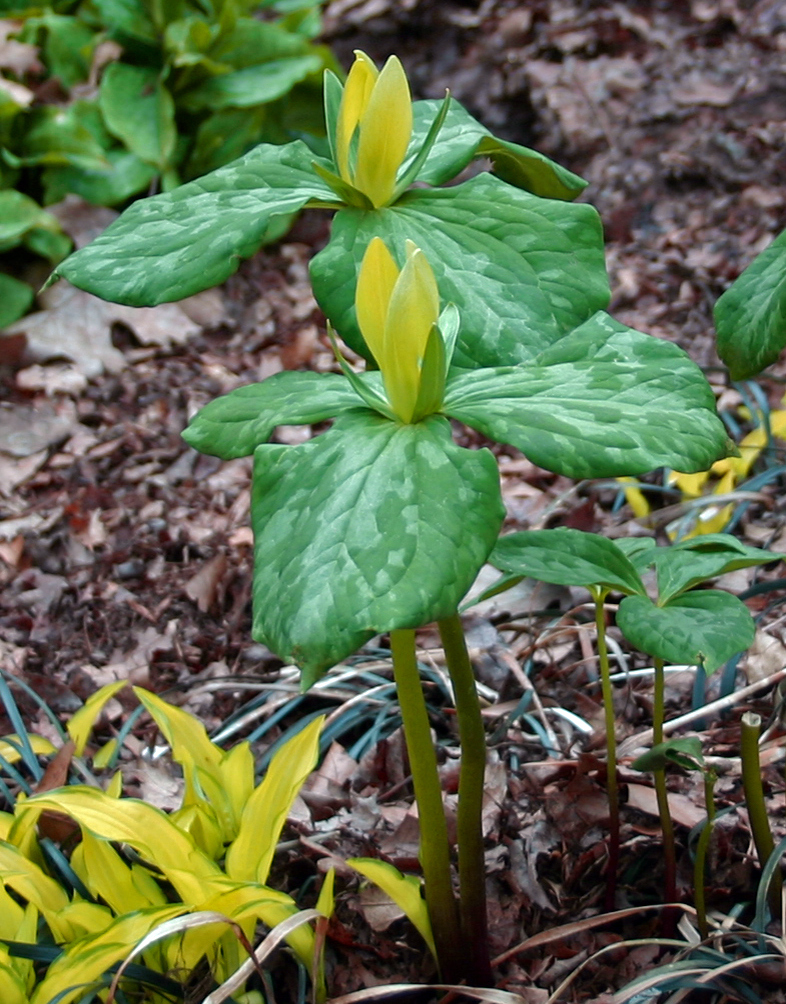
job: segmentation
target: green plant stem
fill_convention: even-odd
[[[461,753],[457,823],[458,862],[460,896],[459,907],[463,938],[470,951],[470,984],[476,986],[492,986],[492,975],[489,955],[482,814],[486,758],[486,741],[474,674],[467,650],[460,616],[455,614],[438,622],[446,661],[454,689]]]
[[[593,587],[591,591],[595,604],[595,614],[597,634],[597,645],[605,720],[607,763],[606,785],[609,808],[609,841],[605,909],[614,910],[620,844],[620,825],[619,798],[617,780],[617,753],[615,729],[616,727],[610,666],[605,636],[605,614],[604,605],[608,590]]]
[[[703,772],[705,803],[707,819],[704,827],[699,836],[696,848],[694,867],[694,900],[701,937],[705,939],[709,937],[709,931],[706,912],[705,881],[705,862],[715,816],[714,788],[717,777],[713,770],[705,768]]]
[[[653,769],[654,782],[661,825],[664,859],[664,882],[665,902],[670,903],[676,902],[676,849],[674,831],[668,800],[665,768]],[[664,664],[662,659],[654,658],[654,665],[653,747],[663,743],[663,729],[665,718],[665,683]]]
[[[460,982],[466,971],[466,950],[462,943],[457,904],[453,890],[450,867],[450,849],[436,757],[415,651],[415,634],[413,630],[401,629],[390,633],[394,672],[420,822],[420,858],[425,880],[425,894],[436,947],[441,978],[448,983]]]
[[[743,785],[751,830],[760,866],[763,870],[774,850],[774,843],[767,813],[762,784],[759,751],[760,716],[748,711],[741,717],[741,752]],[[774,916],[779,915],[781,907],[782,874],[776,867],[768,892],[769,903]]]

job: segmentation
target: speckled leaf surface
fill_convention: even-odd
[[[311,261],[311,276],[317,301],[346,342],[359,354],[368,354],[356,325],[354,299],[359,264],[371,237],[381,236],[401,265],[405,240],[410,239],[423,250],[436,275],[442,301],[456,303],[462,322],[453,363],[469,368],[506,365],[529,361],[608,303],[609,293],[600,220],[593,207],[539,198],[485,173],[459,186],[442,190],[412,190],[394,205],[371,213],[345,208],[334,219],[330,244]]]
[[[506,535],[499,539],[489,559],[490,563],[502,571],[530,577],[544,582],[568,586],[598,586],[629,594],[647,595],[638,573],[631,563],[613,542],[599,535],[562,527],[540,531],[527,531]]]
[[[708,672],[712,672],[734,655],[752,644],[755,632],[753,619],[744,604],[732,594],[715,590],[698,590],[677,597],[664,607],[656,606],[650,599],[639,596],[628,596],[621,602],[617,615],[617,625],[630,643],[642,651],[667,662],[680,665],[703,663]]]
[[[728,440],[724,426],[716,414],[712,392],[699,368],[677,346],[629,329],[601,313],[540,357],[537,364],[459,373],[449,381],[443,412],[492,438],[518,447],[537,465],[576,478],[640,474],[663,465],[686,471],[704,470],[727,452]]]
[[[469,451],[454,444],[447,420],[436,416],[416,425],[398,425],[367,411],[343,414],[328,432],[299,447],[261,446],[256,450],[252,494],[252,522],[255,538],[253,635],[284,659],[302,666],[304,686],[310,686],[327,668],[349,655],[378,632],[421,625],[453,613],[494,545],[504,515],[496,463],[489,450]]]
[[[786,230],[763,251],[716,302],[714,310],[718,353],[729,368],[733,379],[741,379],[753,376],[777,359],[786,342]]]
[[[506,181],[542,197],[572,200],[587,186],[585,181],[535,150],[497,139],[460,104],[455,99],[451,99],[447,115],[435,144],[418,174],[418,180],[436,186],[452,179],[476,157],[486,156],[492,159],[496,173]],[[440,109],[442,102],[438,100],[425,100],[413,102],[413,134],[408,153],[409,158],[419,149]]]
[[[196,450],[226,459],[231,459],[251,455],[258,446],[268,441],[275,427],[279,425],[308,425],[324,421],[363,403],[346,378],[335,374],[289,371],[273,375],[264,382],[243,386],[210,402],[197,413],[183,434],[183,438]],[[379,373],[362,374],[363,381],[382,387]]]
[[[65,260],[54,273],[77,286],[108,300],[135,306],[149,306],[180,299],[220,283],[237,270],[241,260],[255,253],[282,218],[298,212],[310,199],[336,199],[317,177],[311,166],[315,156],[303,143],[299,141],[284,146],[260,145],[240,159],[205,176],[166,193],[135,202],[94,241]]]

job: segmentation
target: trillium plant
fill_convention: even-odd
[[[458,613],[459,605],[495,546],[504,516],[496,459],[489,449],[468,450],[455,443],[451,420],[472,427],[492,441],[515,446],[544,468],[577,478],[640,474],[660,466],[700,471],[728,452],[728,441],[703,374],[678,347],[632,330],[603,313],[608,294],[601,230],[593,208],[568,202],[584,183],[533,151],[496,140],[455,103],[411,102],[404,72],[394,56],[380,71],[360,53],[344,86],[328,72],[324,100],[333,161],[321,161],[302,143],[259,147],[238,162],[174,191],[133,205],[101,237],[63,263],[58,273],[104,297],[140,304],[181,297],[222,279],[302,206],[335,208],[331,242],[311,263],[315,293],[335,331],[370,363],[358,373],[337,353],[342,373],[284,372],[213,401],[198,413],[183,436],[197,449],[226,459],[254,455],[251,517],[254,531],[253,636],[302,670],[304,688],[376,635],[388,634],[422,828],[421,857],[433,943],[443,980],[480,985],[491,983],[487,942],[481,816],[486,745],[476,690]],[[457,827],[458,898],[453,892],[450,847],[432,739],[416,661],[415,629],[437,621],[453,686],[462,754]],[[269,443],[276,426],[328,422],[331,427],[298,447]],[[416,181],[433,186],[451,178],[477,154],[492,158],[497,176],[485,174],[451,188],[410,187]]]

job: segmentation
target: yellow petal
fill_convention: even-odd
[[[408,423],[412,420],[419,392],[421,364],[430,332],[439,315],[439,293],[433,272],[423,252],[416,248],[409,256],[393,290],[388,309],[383,352],[386,362],[382,369],[383,379],[391,406],[401,420]]]
[[[378,77],[361,117],[357,162],[354,177],[355,186],[369,197],[375,207],[387,205],[393,194],[398,170],[405,156],[411,137],[413,124],[411,98],[407,79],[402,66],[397,57],[391,55]]]
[[[363,337],[381,371],[385,368],[384,351],[384,336],[387,314],[392,293],[399,275],[399,270],[386,245],[379,237],[374,237],[370,243],[364,255],[359,272],[356,291],[356,308],[358,324]]]
[[[349,167],[349,154],[352,137],[367,106],[379,73],[373,61],[362,51],[356,49],[354,62],[345,84],[339,110],[336,131],[336,146],[337,166],[341,177],[348,182],[352,182]]]

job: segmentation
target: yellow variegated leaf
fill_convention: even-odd
[[[102,769],[108,766],[117,752],[118,746],[117,740],[113,738],[103,745],[92,757],[92,764],[95,769]]]
[[[326,874],[315,908],[326,917],[329,918],[333,915],[335,903],[334,896],[334,888],[335,870],[332,866]]]
[[[224,754],[219,766],[220,778],[226,798],[227,806],[231,815],[231,830],[224,836],[227,842],[233,840],[238,832],[243,810],[254,789],[254,758],[249,743],[244,741],[238,744]]]
[[[62,812],[74,819],[79,825],[108,840],[123,842],[133,847],[145,858],[166,873],[169,868],[189,868],[195,876],[208,876],[220,873],[217,865],[197,848],[191,838],[174,824],[165,813],[153,806],[132,798],[114,799],[98,789],[75,785],[33,796],[17,806],[17,816],[23,819],[31,816],[35,818],[46,809]]]
[[[61,922],[60,917],[70,902],[67,894],[61,885],[45,873],[38,865],[31,861],[15,846],[6,842],[0,842],[0,873],[4,883],[37,908],[45,917],[57,941],[67,940],[73,935],[67,922]]]
[[[21,940],[18,932],[24,922],[25,914],[25,908],[20,904],[9,894],[4,885],[0,881],[0,939],[7,940]],[[0,868],[0,878],[2,875],[2,868]]]
[[[616,479],[623,487],[625,498],[637,518],[642,518],[650,514],[650,506],[644,494],[639,488],[637,479],[632,477],[622,476]]]
[[[199,802],[185,807],[171,814],[170,818],[180,829],[189,834],[198,848],[214,861],[223,855],[224,845],[224,830],[219,823],[212,805],[208,802]]]
[[[108,841],[95,835],[86,827],[83,831],[83,840],[73,853],[71,864],[92,895],[103,899],[117,915],[159,904],[160,901],[150,899],[142,894],[134,881],[130,867]]]
[[[85,935],[100,934],[110,926],[114,919],[113,913],[108,907],[98,904],[80,901],[70,903],[61,913],[60,918],[61,922],[67,922],[72,932],[68,940],[77,940]]]
[[[117,920],[100,935],[88,935],[69,944],[64,953],[50,965],[45,978],[37,986],[30,1000],[30,1004],[49,1004],[56,996],[59,1004],[69,1004],[83,994],[82,984],[94,981],[113,965],[124,958],[132,948],[158,924],[182,913],[185,908],[181,904],[168,907],[158,907],[125,915]]]
[[[391,864],[376,859],[364,858],[354,858],[347,861],[349,865],[384,891],[405,914],[423,937],[435,958],[436,954],[431,927],[425,900],[421,894],[421,880],[414,876],[404,875]]]
[[[111,798],[118,799],[121,797],[123,788],[123,779],[122,772],[118,770],[112,777],[105,790],[106,795]]]
[[[709,477],[709,470],[692,474],[688,474],[677,472],[671,472],[668,477],[668,481],[669,485],[676,485],[685,496],[690,497],[697,497],[702,494],[702,490]]]
[[[13,814],[6,812],[0,812],[0,840],[7,840],[14,821],[14,817]]]
[[[81,756],[96,720],[107,702],[128,684],[126,680],[121,680],[105,685],[95,692],[75,714],[71,717],[66,726],[69,734],[75,745],[75,755]]]
[[[224,753],[222,749],[210,741],[202,723],[192,715],[166,702],[156,695],[142,688],[134,687],[134,692],[156,722],[160,731],[172,749],[172,758],[183,766],[186,785],[184,805],[199,801],[202,797],[194,772],[197,766],[209,774],[218,774],[219,765]]]
[[[26,982],[19,974],[13,965],[13,961],[5,949],[0,948],[0,1000],[5,1004],[28,1004],[29,999]]]
[[[302,785],[316,764],[318,755],[319,735],[325,716],[318,716],[278,750],[272,759],[264,779],[250,797],[243,812],[238,836],[228,849],[225,865],[227,874],[234,879],[264,883],[267,878],[277,842],[292,804]]]
[[[131,873],[133,884],[139,895],[149,902],[153,905],[164,905],[167,901],[167,897],[155,879],[146,868],[136,862],[131,865]]]
[[[19,750],[20,742],[18,734],[10,734],[0,739],[0,756],[9,763],[16,763],[21,757]],[[35,734],[28,734],[28,739],[33,752],[39,755],[53,755],[56,751],[56,747],[45,737]]]

